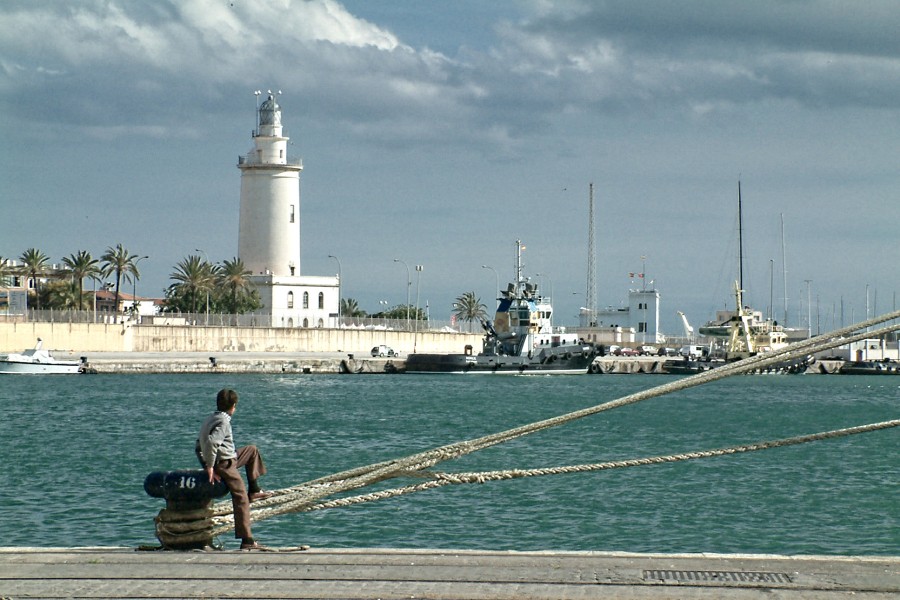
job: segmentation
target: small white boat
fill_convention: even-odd
[[[42,341],[39,337],[35,348],[25,350],[21,353],[12,353],[5,355],[0,355],[0,374],[77,374],[83,371],[83,361],[59,360],[53,357],[49,351],[42,349]]]

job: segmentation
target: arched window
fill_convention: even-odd
[[[324,326],[324,322],[321,318],[320,320],[319,318],[317,326],[319,328],[323,328]]]
[[[289,309],[293,309],[294,305],[294,295],[292,291],[289,291],[287,295],[287,308]]]
[[[309,323],[307,318],[304,318],[303,321],[303,328],[307,328],[309,327]]]
[[[308,310],[309,306],[309,293],[304,291],[303,296],[303,308]]]
[[[320,309],[324,309],[324,293],[320,292],[318,296],[318,308]]]
[[[287,327],[289,328],[293,328],[294,326],[293,322],[293,318],[289,318],[287,323]]]

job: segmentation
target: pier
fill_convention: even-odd
[[[129,548],[0,548],[0,596],[7,598],[218,598],[401,599],[416,598],[490,600],[569,599],[735,599],[776,598],[792,600],[853,598],[863,600],[896,598],[900,592],[900,557],[799,556],[694,554],[647,554],[604,552],[532,552],[377,549],[322,549],[257,552],[226,551],[194,552],[139,551]]]
[[[313,374],[380,374],[403,373],[405,369],[405,355],[394,357],[372,357],[365,353],[319,352],[228,352],[212,353],[190,352],[98,352],[85,355],[91,371],[102,374],[121,373],[148,374],[204,373]],[[670,357],[647,356],[633,357],[606,356],[595,359],[590,372],[594,374],[667,374],[665,366]],[[806,374],[838,374],[844,362],[837,360],[817,360],[806,369]],[[55,356],[60,359],[76,360],[80,357],[74,353],[56,352]]]

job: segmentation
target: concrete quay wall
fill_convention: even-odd
[[[403,355],[415,352],[459,353],[468,345],[480,350],[482,336],[468,333],[387,331],[356,329],[322,329],[152,325],[31,322],[0,323],[0,353],[17,352],[34,347],[37,339],[41,337],[45,348],[60,354],[88,355],[93,352],[137,352],[141,353],[182,352],[220,353],[237,352],[284,352],[343,353],[367,357],[372,347],[385,344]]]

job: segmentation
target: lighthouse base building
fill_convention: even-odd
[[[284,137],[281,122],[281,109],[274,95],[270,93],[257,109],[257,126],[252,135],[254,144],[250,152],[238,158],[238,167],[241,171],[241,188],[238,256],[252,275],[248,277],[260,296],[262,307],[260,311],[273,327],[339,327],[340,282],[338,277],[316,276],[302,276],[300,269],[300,173],[303,169],[301,160],[287,158],[288,137]]]

